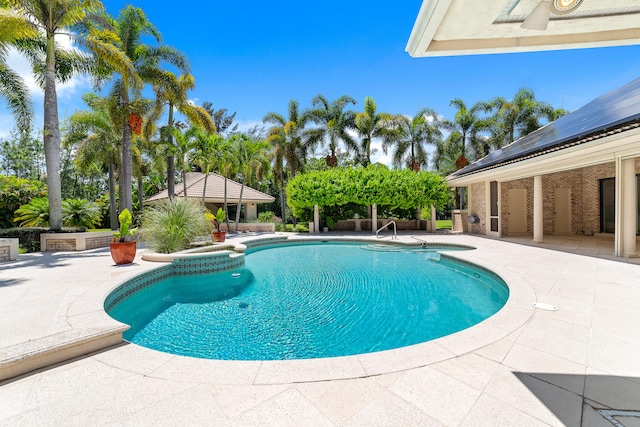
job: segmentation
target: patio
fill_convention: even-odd
[[[495,270],[512,288],[512,297],[499,314],[463,332],[420,345],[358,357],[277,362],[233,362],[202,360],[165,354],[126,343],[0,382],[0,425],[270,425],[279,426],[442,425],[613,426],[613,420],[626,426],[640,426],[640,420],[627,411],[640,411],[640,376],[638,326],[640,322],[640,259],[613,258],[613,240],[606,236],[584,236],[550,237],[540,244],[530,243],[531,237],[495,239],[466,235],[413,233],[401,233],[398,240],[415,243],[413,236],[427,241],[466,244],[478,249],[451,254]],[[138,259],[129,267],[114,267],[106,248],[76,253],[57,252],[20,255],[19,260],[0,264],[0,360],[7,355],[6,349],[59,334],[92,333],[92,318],[100,328],[101,317],[95,312],[109,289],[128,278],[158,265]],[[534,309],[530,304],[537,301],[558,306],[557,312]],[[351,233],[330,233],[330,237],[364,237]]]

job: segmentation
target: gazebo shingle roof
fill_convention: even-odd
[[[214,203],[224,203],[224,198],[225,177],[214,173],[210,173],[207,180],[205,202]],[[205,175],[198,172],[192,172],[186,174],[187,192],[187,197],[201,199],[204,188]],[[245,185],[242,195],[242,203],[272,203],[276,198]],[[237,203],[239,198],[242,184],[227,178],[227,202],[232,203]],[[168,190],[164,190],[144,201],[147,202],[152,202],[168,198]],[[180,183],[175,185],[175,197],[184,197],[184,185]]]

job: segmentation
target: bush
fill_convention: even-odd
[[[186,198],[175,198],[171,201],[164,201],[148,209],[144,215],[142,229],[143,236],[152,243],[153,248],[157,251],[163,253],[171,253],[187,248],[193,237],[206,234],[208,227],[203,210],[198,203]]]
[[[67,227],[77,227],[92,228],[99,225],[101,222],[101,214],[100,209],[96,203],[83,199],[66,199],[62,201],[63,224]]]
[[[22,205],[30,202],[34,198],[47,197],[47,189],[45,184],[37,180],[32,180],[24,179],[8,176],[0,175],[0,229],[4,229],[13,228],[15,225],[13,221],[15,211]]]
[[[270,211],[266,211],[259,214],[258,215],[256,222],[263,223],[265,223],[276,222],[274,218],[275,218],[275,214],[274,213]]]

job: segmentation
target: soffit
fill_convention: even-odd
[[[413,57],[534,51],[636,44],[640,44],[640,5],[637,0],[584,0],[576,10],[565,15],[551,14],[547,30],[534,30],[521,28],[521,24],[540,2],[540,0],[425,0],[416,19],[406,50]]]

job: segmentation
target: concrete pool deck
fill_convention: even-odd
[[[550,238],[547,248],[582,251],[585,255],[472,236],[409,233],[398,236],[401,241],[416,243],[414,236],[429,242],[464,244],[478,249],[451,254],[490,268],[507,280],[512,292],[509,302],[497,315],[458,334],[403,349],[343,358],[277,362],[230,362],[202,360],[165,354],[130,344],[118,345],[0,382],[0,425],[267,425],[280,426],[442,425],[495,426],[502,425],[615,426],[608,418],[628,427],[640,425],[631,411],[640,411],[640,266],[635,259],[630,262],[607,259],[606,241],[569,239],[569,244]],[[96,333],[115,326],[99,310],[108,290],[130,277],[159,265],[136,258],[135,265],[114,267],[107,249],[72,253],[40,253],[19,256],[19,260],[0,264],[0,360],[21,348],[26,352],[51,339],[73,340],[76,335]],[[532,308],[533,301],[558,306],[557,312]],[[363,237],[370,235],[332,234],[328,237]]]

